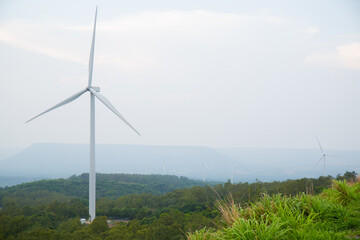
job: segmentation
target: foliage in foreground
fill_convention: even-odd
[[[232,239],[246,240],[261,239],[348,239],[359,237],[360,233],[360,180],[355,183],[347,183],[346,180],[342,181],[338,181],[334,180],[331,188],[324,190],[319,196],[300,194],[294,197],[287,197],[280,194],[270,196],[265,194],[260,201],[243,208],[230,197],[228,201],[218,201],[218,208],[221,213],[222,221],[222,225],[219,230],[210,228],[206,228],[187,234],[188,240],[208,240],[219,239],[223,240]]]

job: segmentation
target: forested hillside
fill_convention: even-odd
[[[159,184],[167,189],[182,185],[170,176],[147,176],[142,179],[137,175],[127,176],[128,181],[118,175],[99,175],[98,182],[97,218],[91,225],[81,225],[79,219],[83,217],[88,217],[87,198],[86,192],[87,184],[80,181],[86,181],[86,174],[65,179],[40,181],[1,189],[0,234],[0,239],[186,239],[187,232],[193,232],[205,228],[219,229],[224,226],[221,221],[222,214],[218,209],[218,199],[226,199],[231,194],[235,202],[245,206],[259,201],[265,192],[268,196],[275,196],[280,193],[284,196],[294,196],[300,193],[317,194],[323,191],[325,187],[330,187],[333,179],[329,176],[316,179],[304,179],[267,183],[259,181],[251,184],[247,183],[232,184],[229,182],[212,186],[199,186],[177,189],[163,194],[159,188],[152,193],[141,193],[120,196],[118,192],[125,183],[138,185],[155,186]],[[337,176],[337,180],[355,181],[356,172],[348,172],[341,176]],[[188,179],[182,179],[187,187],[194,183]],[[106,222],[106,219],[112,220],[109,226]],[[109,182],[105,184],[104,179]],[[79,185],[74,190],[75,185]]]
[[[125,195],[144,193],[159,195],[181,188],[188,188],[194,186],[205,186],[204,182],[196,180],[192,180],[185,177],[180,177],[168,175],[152,175],[130,174],[105,174],[97,173],[97,198],[101,198],[105,197],[109,199],[115,199]],[[10,187],[0,188],[0,204],[10,198],[12,202],[18,202],[22,204],[29,204],[36,205],[47,202],[56,201],[67,201],[74,198],[87,200],[89,192],[89,175],[85,173],[78,176],[74,175],[66,179],[44,180],[21,184]]]

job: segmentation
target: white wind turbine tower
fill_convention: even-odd
[[[318,138],[319,137],[316,137],[317,141],[321,151],[322,151],[322,157],[320,158],[316,164],[317,165],[323,158],[323,168],[324,166],[323,175],[325,178],[326,174],[326,157],[329,156],[336,156],[334,155],[326,154],[323,149]]]
[[[167,174],[167,170],[165,164],[165,160],[164,160],[162,165],[164,174],[165,176]]]
[[[86,88],[68,98],[54,106],[34,117],[27,121],[26,123],[50,111],[69,103],[73,101],[82,95],[86,92],[90,92],[90,159],[89,182],[89,209],[90,221],[94,220],[95,216],[96,200],[96,183],[95,160],[95,97],[99,100],[132,129],[139,135],[139,133],[115,108],[104,96],[100,94],[100,88],[98,87],[92,86],[92,79],[94,56],[95,34],[96,29],[97,11],[97,6],[96,8],[94,26],[92,38],[91,48],[90,52],[88,72],[88,84]]]
[[[227,162],[231,165],[231,179],[230,179],[232,184],[234,184],[234,160],[224,160]]]
[[[234,184],[234,161],[230,161],[231,167],[231,183]]]
[[[207,181],[206,180],[206,169],[208,169],[208,166],[204,160],[203,162],[203,182]]]

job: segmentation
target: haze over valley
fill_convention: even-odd
[[[282,149],[260,148],[216,148],[193,146],[159,146],[137,145],[98,144],[96,153],[97,159],[97,173],[120,173],[157,174],[183,176],[193,179],[211,181],[220,181],[225,182],[232,177],[232,161],[234,169],[234,182],[253,182],[257,179],[261,181],[268,181],[292,179],[307,177],[320,177],[323,173],[323,161],[316,164],[321,156],[321,151],[317,149]],[[72,144],[40,143],[35,144],[0,162],[0,182],[1,186],[45,178],[69,177],[74,174],[88,173],[88,164],[89,148],[88,144]],[[327,153],[337,155],[326,159],[326,174],[334,176],[342,174],[346,171],[353,171],[360,172],[360,151],[328,150]]]

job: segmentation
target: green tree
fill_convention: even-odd
[[[26,240],[37,240],[41,239],[52,240],[56,240],[60,238],[60,235],[58,234],[53,230],[48,229],[44,228],[37,228],[37,229],[26,231],[20,233],[17,239]]]
[[[71,219],[66,220],[68,221],[63,221],[56,230],[64,232],[72,233],[76,231],[81,229],[82,225],[81,226],[80,219],[78,218],[73,218]]]
[[[85,228],[83,228],[81,229],[76,231],[71,235],[71,239],[74,240],[98,240],[102,239],[100,237],[93,234],[92,232]]]
[[[90,229],[93,230],[91,231],[97,234],[100,234],[108,230],[107,217],[103,216],[100,216],[95,218],[90,225]]]

